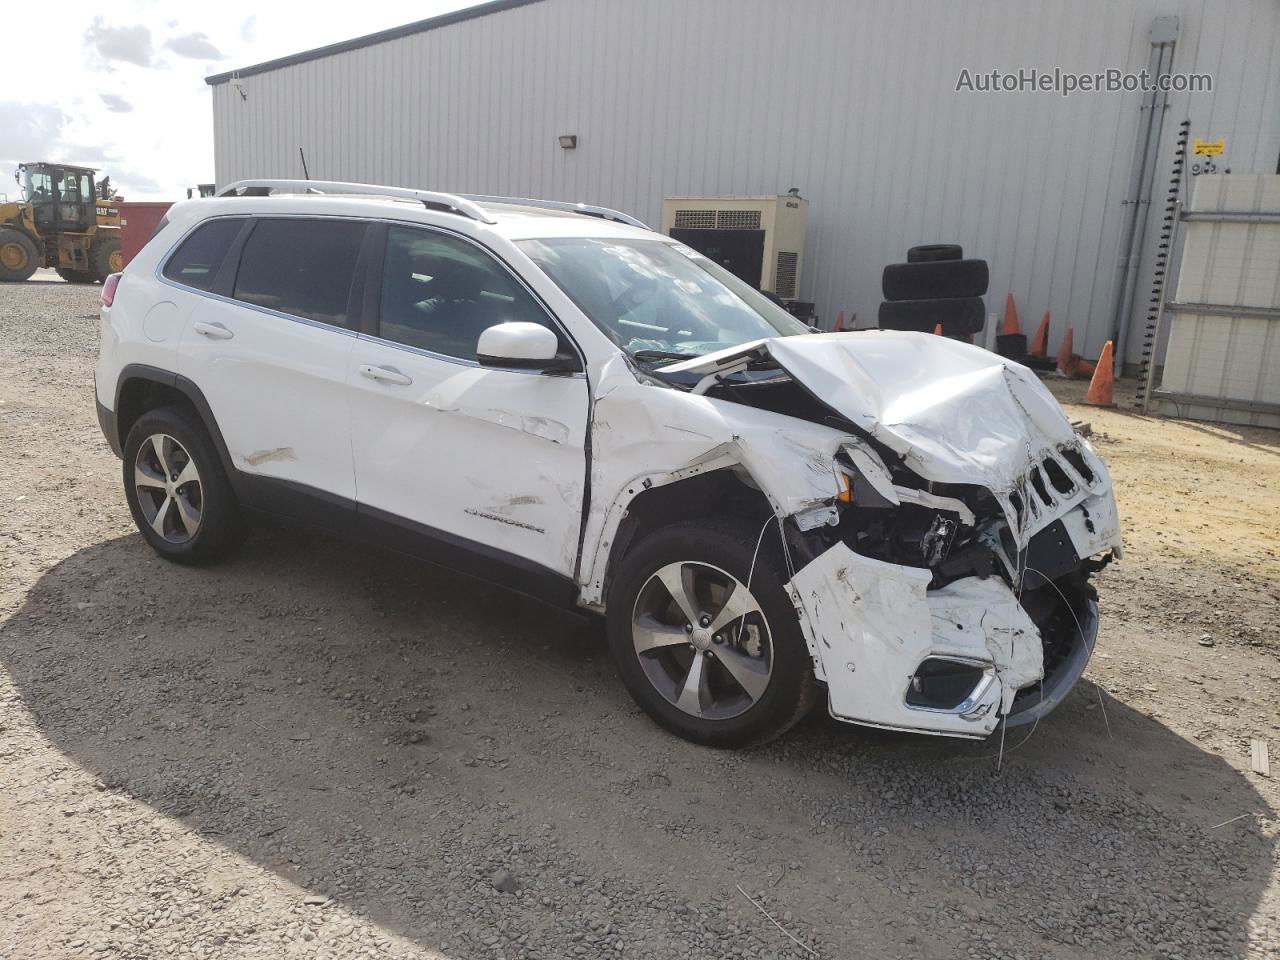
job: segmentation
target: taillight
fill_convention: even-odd
[[[106,278],[103,284],[101,295],[101,301],[102,305],[108,307],[112,306],[115,295],[122,273],[113,273]]]

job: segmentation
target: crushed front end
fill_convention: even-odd
[[[833,474],[837,496],[785,510],[781,473],[790,461],[785,434],[743,432],[737,441],[761,489],[770,491],[787,539],[791,595],[834,717],[869,725],[954,736],[986,737],[1000,724],[1029,724],[1053,709],[1078,680],[1092,653],[1098,630],[1097,603],[1089,578],[1122,551],[1119,525],[1109,472],[1086,439],[1076,434],[1058,403],[1031,371],[971,345],[922,334],[870,331],[772,339],[669,367],[663,374],[698,377],[693,393],[825,426],[835,438],[830,454],[796,460],[805,470],[791,485],[813,489],[818,471]]]
[[[831,713],[841,719],[891,728],[970,737],[986,737],[1002,719],[1009,726],[1032,722],[1055,708],[1079,678],[1092,654],[1098,627],[1096,595],[1088,580],[1119,548],[1118,524],[1107,470],[1082,437],[1042,451],[1017,485],[999,494],[975,485],[930,483],[902,468],[891,470],[868,444],[846,444],[837,459],[847,487],[834,512],[808,531],[805,517],[789,530],[790,547],[797,571],[789,585],[818,666],[828,683]]]

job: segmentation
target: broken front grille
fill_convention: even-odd
[[[1027,472],[1022,481],[1008,496],[1016,515],[1018,530],[1024,529],[1030,521],[1038,519],[1047,510],[1055,508],[1062,502],[1074,498],[1079,491],[1089,489],[1096,483],[1096,475],[1083,451],[1076,446],[1064,444],[1046,455]]]

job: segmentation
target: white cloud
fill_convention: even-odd
[[[130,102],[120,95],[108,93],[100,93],[99,97],[110,112],[121,113],[127,113],[133,111],[133,106]]]
[[[68,118],[57,107],[45,104],[22,103],[15,101],[0,101],[0,128],[6,132],[0,143],[0,193],[8,193],[12,196],[13,192],[5,185],[19,163],[45,159],[58,140]]]
[[[209,61],[219,61],[225,59],[225,55],[211,42],[204,32],[194,32],[188,34],[172,38],[166,42],[165,46],[180,56],[192,59],[197,59]]]
[[[129,199],[177,200],[191,184],[214,181],[213,132],[209,89],[202,80],[210,73],[258,63],[468,6],[468,0],[380,0],[376,3],[327,8],[323,17],[299,17],[293,4],[262,4],[260,0],[222,0],[214,17],[206,3],[189,0],[115,0],[106,15],[100,0],[63,0],[58,9],[59,22],[84,25],[84,55],[59,58],[57,69],[51,70],[47,43],[10,43],[0,65],[0,101],[0,192],[12,194],[11,179],[16,162],[40,160],[95,165]],[[0,6],[0,31],[10,37],[29,34],[29,17]],[[176,49],[169,42],[195,37],[203,45]]]
[[[85,43],[97,52],[105,63],[119,61],[145,67],[150,66],[153,56],[150,30],[143,25],[117,27],[107,26],[101,16],[95,18],[85,33]]]

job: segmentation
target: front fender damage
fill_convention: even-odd
[[[632,502],[645,491],[717,470],[733,471],[767,500],[786,548],[789,592],[818,677],[827,684],[830,714],[840,719],[877,727],[983,739],[1000,724],[1032,723],[1058,705],[1078,679],[1094,650],[1098,611],[1088,576],[1121,551],[1119,524],[1108,470],[1035,378],[973,349],[956,350],[929,337],[826,338],[817,336],[751,347],[762,355],[772,350],[795,390],[754,395],[751,382],[720,385],[700,395],[638,379],[621,360],[606,365],[599,380],[593,414],[592,494],[579,573],[581,605],[603,611],[610,557]],[[714,355],[666,368],[709,377],[718,361]],[[902,383],[887,380],[888,369],[906,372]]]

